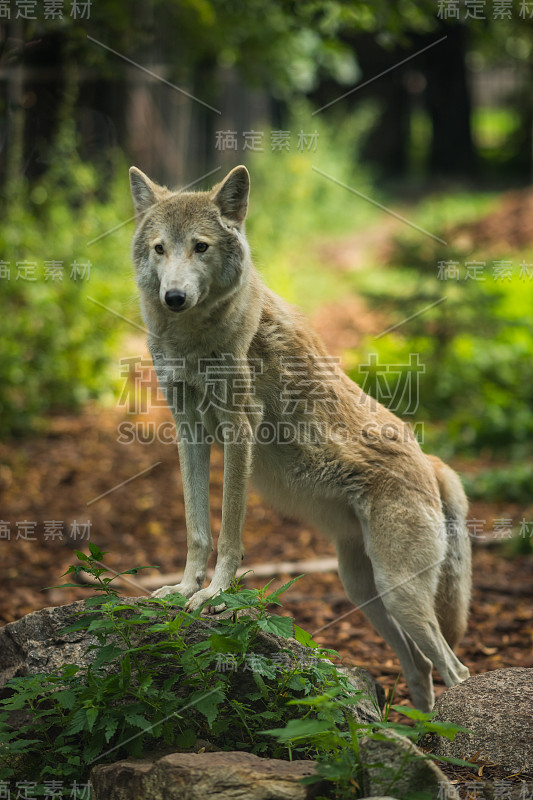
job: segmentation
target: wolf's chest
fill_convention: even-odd
[[[249,389],[242,370],[234,357],[227,354],[220,356],[213,354],[211,356],[190,358],[183,357],[153,361],[159,382],[181,434],[185,434],[191,440],[196,440],[199,427],[209,434],[213,440],[221,443],[229,434],[232,422],[242,418],[243,404]],[[194,429],[197,433],[189,433],[188,428]],[[254,411],[247,408],[245,403],[246,411]]]

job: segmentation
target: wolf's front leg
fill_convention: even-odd
[[[198,609],[203,603],[229,587],[242,560],[242,531],[246,509],[247,490],[251,467],[252,449],[251,428],[247,425],[240,429],[238,441],[224,444],[224,465],[223,498],[221,530],[219,536],[216,568],[210,585],[204,589],[197,592],[189,599],[186,608],[190,610]]]
[[[178,592],[189,598],[200,590],[205,582],[207,562],[213,545],[210,527],[209,498],[209,475],[210,445],[203,442],[178,441],[178,446],[184,494],[186,523],[187,527],[187,556],[185,569],[182,581],[178,585],[164,586],[151,594],[155,597],[164,597],[169,594]]]

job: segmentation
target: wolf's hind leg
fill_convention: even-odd
[[[390,502],[385,510],[376,509],[372,515],[368,533],[368,550],[372,563],[376,586],[385,607],[428,659],[433,663],[447,686],[451,686],[469,677],[469,671],[459,660],[446,641],[440,628],[436,612],[437,591],[448,544],[444,530],[444,521],[438,514],[415,507],[408,508],[404,506],[393,509]]]
[[[355,542],[344,539],[337,542],[337,549],[339,565],[339,573],[347,593],[352,602],[361,609],[376,630],[395,652],[398,657],[415,706],[421,710],[431,710],[434,703],[434,696],[431,672],[432,666],[430,660],[426,658],[408,634],[406,634],[385,606],[375,585],[372,564],[365,552],[362,542]]]

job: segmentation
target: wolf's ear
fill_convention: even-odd
[[[240,224],[244,222],[247,213],[250,184],[250,177],[247,168],[241,165],[236,167],[230,171],[224,180],[213,189],[212,200],[219,208],[222,216],[233,222]]]
[[[131,191],[132,195],[135,212],[138,219],[152,206],[162,199],[165,193],[165,189],[150,180],[142,171],[135,167],[131,167],[129,171]]]

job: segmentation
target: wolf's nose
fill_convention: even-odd
[[[183,305],[186,299],[186,295],[183,291],[174,289],[166,292],[165,297],[165,301],[169,308],[174,311],[178,311]]]

